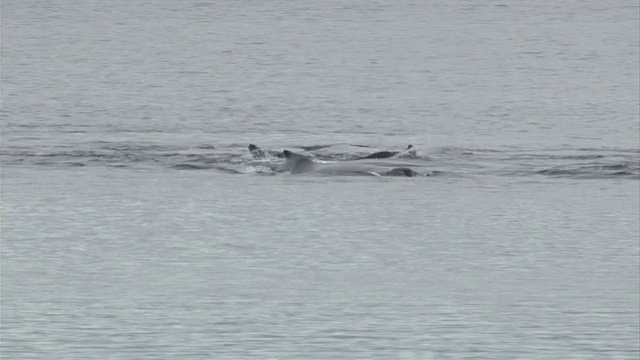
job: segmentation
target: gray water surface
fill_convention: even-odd
[[[337,2],[84,1],[63,0],[49,3],[6,1],[2,2],[1,286],[2,359],[231,359],[254,358],[297,359],[637,359],[640,355],[640,266],[639,5],[632,1],[584,1],[516,3],[458,1],[429,5],[411,1]],[[319,161],[343,161],[379,150],[402,150],[410,143],[418,150],[415,158],[387,160],[391,165],[411,167],[418,177],[322,176],[275,173],[268,167],[280,159],[254,160],[246,148],[251,142],[267,149],[300,151]]]

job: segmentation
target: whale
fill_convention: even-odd
[[[279,172],[285,171],[289,171],[293,174],[311,173],[331,175],[362,175],[385,176],[403,176],[412,177],[419,174],[409,168],[403,167],[398,167],[388,168],[390,167],[366,163],[360,163],[353,161],[344,161],[332,163],[319,163],[304,155],[292,152],[284,149],[283,153],[286,159],[284,163],[277,166],[275,170]]]
[[[404,151],[384,151],[376,152],[366,156],[353,159],[350,159],[351,161],[356,160],[385,159],[398,156],[408,155],[408,157],[415,157],[416,153],[415,150],[411,150],[413,147],[413,145],[409,145]],[[286,158],[285,153],[280,151],[266,150],[259,147],[253,144],[249,144],[248,148],[250,152],[254,159],[281,158]]]
[[[262,159],[270,157],[275,158],[283,158],[285,157],[283,152],[274,151],[268,150],[264,150],[253,144],[249,144],[248,148],[254,159]]]
[[[412,150],[413,145],[408,145],[408,147],[403,151],[386,151],[376,152],[364,157],[361,157],[354,160],[376,159],[385,159],[393,157],[401,153],[408,152],[411,148]],[[412,156],[415,156],[415,152],[414,150],[414,155]]]

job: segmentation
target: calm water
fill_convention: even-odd
[[[48,3],[8,1],[2,2],[2,103],[1,354],[3,359],[239,359],[244,358],[317,359],[637,359],[640,355],[640,263],[639,7],[636,1],[594,2],[477,3],[466,1],[427,5],[412,1],[326,2],[102,2],[62,0]],[[413,143],[417,157],[388,160],[395,166],[408,166],[425,177],[326,176],[275,174],[266,166],[281,160],[255,161],[246,149],[250,142],[271,150],[291,149],[334,162],[380,150],[400,150]]]

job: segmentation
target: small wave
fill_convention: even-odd
[[[198,145],[195,147],[199,149],[210,150],[214,150],[216,149],[215,146],[208,144],[200,144],[202,145]]]
[[[542,154],[519,154],[507,158],[507,160],[569,160],[594,160],[601,159],[605,157],[605,155],[564,155]]]
[[[602,169],[611,170],[619,170],[628,168],[630,166],[627,164],[616,164],[614,165],[605,165],[601,166]]]
[[[203,170],[208,168],[207,166],[191,164],[176,164],[178,165],[169,166],[172,168],[178,170]]]
[[[635,179],[640,178],[640,171],[631,169],[627,164],[616,164],[614,165],[588,165],[568,167],[558,167],[543,169],[536,172],[537,174],[558,177],[583,178],[581,179],[589,178],[593,179],[626,177]]]

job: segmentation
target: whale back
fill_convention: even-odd
[[[413,147],[413,145],[408,145],[408,147],[404,150],[399,152],[397,151],[384,151],[376,152],[364,157],[361,157],[354,160],[376,159],[385,159],[394,157],[398,155],[402,155],[407,154],[412,157],[415,157],[415,150],[411,150]]]
[[[255,159],[265,158],[266,156],[264,151],[257,146],[253,144],[250,144],[248,147],[249,150],[252,155]]]
[[[308,157],[303,155],[294,153],[288,150],[284,150],[284,155],[286,159],[284,166],[285,169],[291,170],[292,173],[302,173],[312,171],[314,170],[316,164]]]
[[[388,171],[385,175],[388,176],[400,176],[413,177],[418,175],[418,173],[409,168],[404,167],[400,167],[398,168],[394,168]]]
[[[248,148],[254,159],[280,158],[284,158],[284,154],[282,152],[270,150],[264,150],[253,144],[249,144]]]

